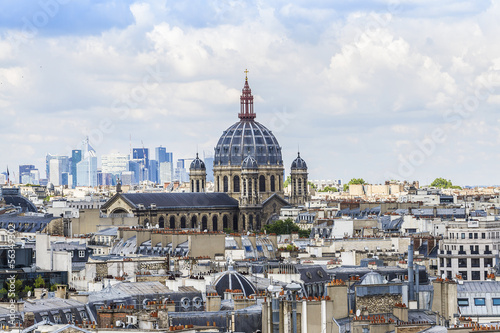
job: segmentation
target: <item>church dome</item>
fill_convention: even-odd
[[[198,153],[197,152],[196,158],[192,161],[190,166],[190,170],[206,170],[205,163],[198,157]]]
[[[220,165],[224,166],[231,165],[241,165],[246,156],[252,155],[259,165],[283,165],[281,148],[277,140],[271,131],[261,124],[254,120],[256,116],[253,110],[253,98],[247,79],[245,79],[245,84],[240,98],[241,106],[239,115],[240,121],[234,124],[224,131],[215,148],[214,162],[214,166]]]
[[[218,294],[223,297],[226,290],[241,290],[246,297],[251,295],[256,294],[257,291],[253,283],[249,281],[246,277],[239,273],[231,269],[230,269],[217,277],[214,283],[214,286]]]
[[[300,151],[298,154],[298,157],[292,162],[291,169],[307,169],[307,165],[305,161],[300,157]]]
[[[252,156],[248,156],[243,160],[242,165],[242,169],[258,169],[258,164],[256,160]]]

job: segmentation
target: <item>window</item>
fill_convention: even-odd
[[[472,239],[473,238],[473,234],[471,233],[469,233],[469,239]]]
[[[477,306],[485,306],[485,298],[474,298],[474,305]]]
[[[224,176],[223,181],[223,192],[227,193],[228,191],[229,186],[228,181],[228,177],[226,176]]]
[[[479,280],[481,279],[480,274],[482,272],[478,271],[472,271],[471,274],[471,279],[474,280]]]
[[[458,258],[458,267],[462,268],[466,268],[467,266],[467,259],[465,258]]]
[[[478,233],[474,233],[474,239],[478,239]]]
[[[81,258],[85,257],[85,251],[84,250],[80,250],[79,253],[79,257]]]
[[[468,280],[467,271],[461,271],[457,272],[463,277],[461,278],[465,281]]]
[[[484,258],[484,266],[485,268],[490,267],[494,266],[493,265],[493,261],[492,258]]]
[[[493,301],[493,305],[496,306],[500,306],[500,298],[493,298],[492,301]]]
[[[266,182],[264,174],[263,176],[262,174],[259,178],[259,192],[265,192],[266,190]]]
[[[485,233],[481,233],[481,238],[483,239],[487,238],[486,237]]]
[[[469,302],[468,298],[458,298],[458,306],[469,306]]]
[[[233,181],[233,192],[238,193],[240,192],[240,180],[239,176],[234,176]]]
[[[472,258],[471,261],[471,267],[480,267],[480,259],[478,258]]]
[[[465,239],[465,233],[462,233],[461,236],[462,239]]]

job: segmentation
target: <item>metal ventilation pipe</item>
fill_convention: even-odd
[[[413,259],[414,251],[414,246],[413,239],[412,239],[408,247],[408,274],[409,294],[409,300],[412,301],[415,299],[414,294],[414,257]]]

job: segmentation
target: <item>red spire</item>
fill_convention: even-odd
[[[250,87],[249,87],[247,75],[246,75],[245,79],[245,83],[243,88],[242,90],[242,94],[240,97],[240,101],[241,105],[240,108],[240,112],[238,115],[240,119],[253,119],[257,116],[256,115],[253,110],[253,96],[252,96]],[[249,70],[245,70],[245,74],[247,74]]]

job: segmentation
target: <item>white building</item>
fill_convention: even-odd
[[[103,155],[101,159],[102,169],[102,173],[108,173],[120,177],[122,172],[128,171],[128,166],[129,156],[120,154],[110,154],[106,155]]]

